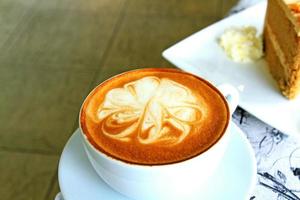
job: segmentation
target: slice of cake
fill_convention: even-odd
[[[300,0],[268,0],[267,13],[266,13],[264,33],[265,54],[271,74],[278,83],[280,89],[287,98],[292,99],[300,92]]]

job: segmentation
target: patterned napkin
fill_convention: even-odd
[[[250,199],[264,200],[274,199],[277,200],[300,200],[300,138],[293,136],[289,136],[266,124],[250,114],[241,108],[239,106],[233,115],[233,121],[243,130],[250,142],[254,150],[257,161],[257,184]],[[230,11],[229,15],[240,11],[252,5],[261,1],[262,0],[240,0],[238,4]]]

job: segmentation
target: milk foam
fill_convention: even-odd
[[[178,83],[167,78],[160,78],[153,76],[148,76],[126,84],[121,88],[114,88],[107,93],[103,102],[98,111],[98,117],[101,122],[101,129],[102,133],[114,139],[126,142],[136,139],[143,144],[147,144],[158,143],[170,145],[179,143],[185,139],[191,132],[193,125],[201,122],[205,117],[206,110],[190,89]]]

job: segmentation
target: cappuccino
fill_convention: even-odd
[[[95,88],[87,97],[82,107],[80,115],[80,121],[83,132],[94,147],[100,151],[114,158],[130,163],[145,165],[158,165],[174,163],[189,159],[200,154],[208,149],[218,141],[224,133],[228,125],[229,119],[229,110],[226,101],[223,96],[216,88],[206,81],[194,75],[177,70],[171,69],[141,69],[124,73],[116,76],[104,82]]]

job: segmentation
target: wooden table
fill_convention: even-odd
[[[53,199],[58,190],[57,173],[57,165],[60,154],[64,145],[72,133],[78,126],[78,111],[84,98],[92,88],[104,80],[118,73],[131,69],[146,67],[173,67],[160,56],[162,51],[173,44],[191,34],[221,19],[236,0],[212,0],[208,1],[200,0],[89,0],[0,0],[0,106],[0,199],[20,199],[28,200]]]

